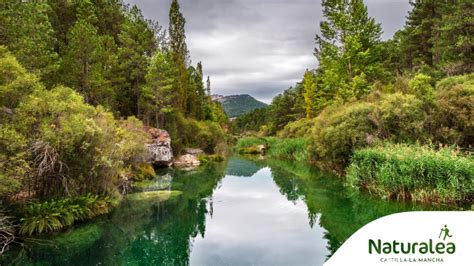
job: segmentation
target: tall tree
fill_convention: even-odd
[[[152,124],[156,127],[164,127],[166,120],[166,116],[174,110],[173,104],[176,100],[177,95],[173,93],[173,87],[175,76],[173,65],[173,61],[167,53],[159,51],[152,58],[147,71],[146,80],[147,82],[140,95],[140,104],[142,108],[144,122],[149,125]]]
[[[381,76],[382,69],[380,62],[379,48],[381,33],[381,29],[380,25],[376,23],[374,19],[368,16],[367,9],[362,0],[352,0],[348,1],[334,0],[324,0],[322,3],[324,16],[326,20],[321,22],[321,35],[316,35],[316,41],[317,45],[315,53],[320,65],[318,72],[323,82],[317,85],[321,86],[323,91],[332,91],[334,96],[343,98],[359,97],[367,91],[367,87],[362,90],[354,88],[359,82],[361,74],[365,79],[374,80]]]
[[[20,1],[6,0],[0,4],[0,45],[7,45],[10,51],[13,52],[22,65],[32,72],[40,76],[42,80],[50,86],[55,79],[59,65],[59,57],[54,49],[56,42],[53,29],[48,16],[50,8],[47,3],[34,1],[26,2]]]
[[[314,117],[316,112],[315,108],[316,100],[316,85],[315,78],[313,73],[309,71],[306,71],[304,77],[303,85],[304,87],[304,95],[305,103],[306,117],[308,118],[312,118]]]
[[[84,1],[78,12],[78,19],[74,25],[70,28],[68,35],[68,43],[62,64],[63,78],[63,82],[79,91],[84,97],[87,102],[95,105],[100,104],[108,106],[113,106],[114,93],[104,78],[104,67],[103,63],[106,57],[101,38],[98,34],[97,29],[92,23],[97,20],[93,11],[94,6],[88,1]]]
[[[179,96],[177,99],[176,106],[186,114],[189,114],[188,104],[189,86],[189,75],[187,69],[188,50],[187,49],[185,31],[185,19],[180,11],[180,7],[177,0],[173,0],[171,6],[169,13],[169,44],[175,66],[177,70],[177,77],[174,85],[174,89]]]
[[[206,90],[207,96],[211,96],[211,83],[210,78],[211,77],[207,76],[206,85]]]
[[[149,60],[157,48],[157,42],[154,31],[150,26],[149,21],[145,20],[139,9],[134,5],[128,13],[125,21],[118,36],[117,64],[112,71],[115,77],[113,83],[117,90],[118,98],[118,107],[119,111],[122,116],[141,115],[139,103],[140,95],[142,88],[146,82],[146,76]]]

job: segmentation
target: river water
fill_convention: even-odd
[[[28,241],[22,249],[18,247],[10,252],[3,264],[36,265],[322,265],[350,235],[367,223],[380,217],[397,212],[434,209],[438,208],[408,203],[392,202],[376,199],[350,191],[334,176],[306,165],[287,162],[262,160],[251,158],[232,157],[228,161],[202,167],[194,171],[164,170],[159,172],[157,179],[148,186],[141,186],[140,190],[164,189],[183,193],[160,192],[159,197],[136,197],[143,194],[133,194],[110,214],[56,235]]]

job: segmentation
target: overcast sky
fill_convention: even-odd
[[[319,22],[322,18],[321,5],[320,0],[180,0],[181,10],[186,19],[186,29],[187,43],[193,65],[202,60],[205,75],[211,76],[211,86],[213,93],[226,95],[237,94],[249,94],[260,100],[269,103],[274,96],[301,80],[305,70],[313,68],[317,65],[313,52],[315,46],[314,37],[319,31]],[[366,0],[370,16],[374,17],[382,25],[384,39],[390,38],[395,31],[403,27],[406,16],[410,8],[408,0]],[[168,12],[171,0],[125,0],[125,2],[136,5],[142,10],[145,17],[157,21],[166,28],[168,24]]]

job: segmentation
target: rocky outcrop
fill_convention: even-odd
[[[196,155],[190,154],[186,154],[179,156],[174,162],[174,166],[178,167],[191,168],[196,167],[200,165],[200,162]]]
[[[173,154],[171,146],[171,139],[169,133],[165,130],[154,128],[150,128],[148,131],[151,139],[149,143],[145,145],[148,151],[147,162],[157,166],[170,166],[173,161]]]

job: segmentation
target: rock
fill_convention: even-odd
[[[180,156],[174,161],[174,165],[178,167],[195,167],[200,165],[200,162],[197,156],[190,154],[185,154]]]
[[[148,151],[147,162],[153,164],[157,166],[171,166],[173,158],[173,154],[171,146],[171,139],[168,132],[165,130],[154,128],[150,128],[148,131],[151,139],[150,143],[146,144],[145,145]]]
[[[262,144],[261,145],[257,145],[257,149],[261,155],[265,155],[266,151],[266,146]]]
[[[184,151],[185,154],[189,154],[197,156],[204,153],[205,152],[201,149],[197,148],[185,148]]]

